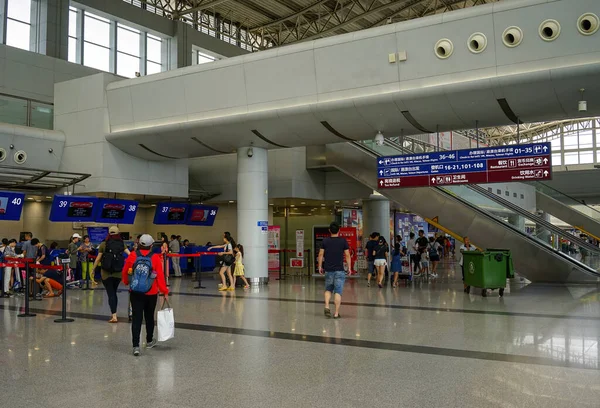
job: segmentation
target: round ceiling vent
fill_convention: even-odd
[[[481,53],[486,49],[487,45],[487,40],[486,36],[482,33],[473,33],[469,38],[467,43],[469,50],[473,53]]]
[[[2,162],[6,159],[7,155],[7,153],[5,149],[4,148],[0,148],[0,162]]]
[[[516,47],[522,43],[523,37],[523,33],[520,28],[515,26],[511,26],[504,30],[502,37],[503,42],[506,47],[512,48]]]
[[[449,58],[452,54],[454,49],[452,42],[448,39],[440,39],[436,44],[434,50],[437,57],[441,59],[445,59]]]
[[[600,21],[597,15],[593,13],[586,13],[579,17],[577,22],[578,30],[581,34],[586,35],[590,35],[595,34],[598,30],[600,26]]]
[[[539,34],[541,38],[545,41],[552,41],[559,37],[561,31],[561,27],[557,20],[549,19],[542,22],[539,27]]]
[[[21,149],[14,154],[14,159],[15,163],[20,165],[25,163],[27,159],[27,153]]]

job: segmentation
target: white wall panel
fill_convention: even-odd
[[[180,77],[154,82],[148,82],[142,85],[134,86],[130,88],[134,120],[137,124],[144,125],[157,122],[165,118],[180,116],[185,116],[186,110],[186,103],[184,97],[184,80]]]
[[[319,93],[324,93],[396,82],[399,80],[397,66],[387,62],[388,53],[396,51],[396,37],[392,34],[387,35],[315,49],[314,53],[317,78],[317,88]]]
[[[267,102],[310,95],[316,95],[317,91],[314,54],[312,50],[291,54],[276,58],[262,59],[244,64],[244,68],[246,81],[247,103],[252,104]]]
[[[190,113],[203,112],[246,105],[246,98],[244,73],[242,64],[233,66],[210,70],[193,74],[187,75],[182,78],[183,82],[186,108],[185,112]],[[183,94],[180,94],[180,98],[183,98]]]

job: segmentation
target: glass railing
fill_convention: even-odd
[[[488,195],[467,185],[455,185],[455,186],[433,187],[444,191],[470,206],[478,208],[498,220],[532,239],[538,243],[574,261],[585,265],[596,272],[600,267],[600,249],[579,239],[565,231],[550,224],[542,225],[545,221],[533,214],[511,203],[506,204],[500,199],[492,194]],[[391,145],[380,146],[374,143],[359,143],[380,156],[387,155],[407,154]],[[528,233],[525,228],[525,224],[537,225],[533,233]]]
[[[54,109],[53,105],[30,99],[0,94],[0,122],[7,123],[15,125],[32,127],[51,130],[53,129],[53,119]]]
[[[592,207],[572,197],[557,190],[542,182],[535,182],[533,183],[527,183],[534,185],[537,190],[558,201],[564,204],[569,206],[573,209],[591,218],[600,222],[600,212]]]

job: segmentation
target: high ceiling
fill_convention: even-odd
[[[159,9],[167,16],[174,19],[179,19],[211,29],[220,26],[213,21],[215,16],[234,25],[230,28],[218,28],[223,31],[225,36],[236,35],[239,42],[239,31],[243,30],[250,38],[240,40],[257,45],[260,49],[346,33],[397,22],[498,1],[499,0],[124,0],[142,3],[147,7]]]

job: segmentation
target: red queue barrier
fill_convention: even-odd
[[[203,256],[217,256],[222,252],[197,252],[199,253],[187,254],[176,254],[172,253],[166,254],[164,262],[165,274],[165,278],[166,276],[167,261],[166,263],[167,258],[197,258],[196,268],[196,281],[198,282],[198,286],[194,287],[194,289],[204,289],[207,287],[202,286],[201,279],[201,269],[199,263],[199,259]]]

